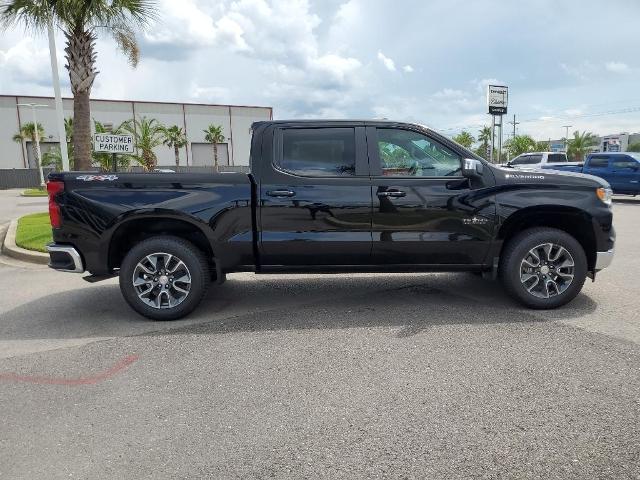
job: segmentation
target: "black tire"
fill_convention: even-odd
[[[150,319],[163,321],[179,319],[189,314],[198,306],[205,294],[210,283],[209,265],[205,256],[202,251],[189,242],[179,238],[170,236],[161,236],[147,239],[134,246],[125,257],[121,265],[119,277],[120,289],[127,303],[137,312]],[[139,265],[149,256],[157,260],[154,254],[168,254],[167,258],[173,257],[171,265],[176,265],[178,260],[182,262],[190,282],[187,289],[187,281],[180,284],[181,291],[187,290],[186,294],[174,292],[181,297],[172,299],[176,305],[170,306],[169,294],[155,296],[155,302],[160,297],[160,304],[166,303],[160,307],[155,307],[148,304],[140,297],[137,288],[143,288],[134,286],[134,274],[138,275],[141,271]],[[152,277],[147,285],[162,289],[163,285],[157,284]],[[156,278],[167,280],[168,274]],[[184,274],[185,270],[181,272],[182,278],[186,278]],[[157,265],[164,264],[162,258]],[[148,301],[152,303],[152,298],[146,297]],[[171,287],[173,287],[173,278],[171,278]],[[163,287],[168,290],[171,288]]]
[[[585,253],[579,242],[569,234],[561,230],[543,227],[524,230],[509,240],[503,251],[500,261],[499,272],[501,280],[507,293],[527,307],[535,309],[553,309],[566,304],[575,298],[582,288],[586,278],[588,265]],[[564,277],[555,276],[557,283],[551,281],[553,270],[549,276],[543,276],[544,270],[532,269],[539,281],[545,284],[537,287],[543,291],[531,293],[527,288],[536,283],[536,279],[523,283],[522,278],[526,278],[529,274],[525,273],[521,278],[521,267],[525,259],[531,250],[541,245],[549,243],[566,249],[573,261],[571,272],[573,277],[566,287]],[[549,278],[549,282],[558,284],[563,283],[561,287],[549,288],[543,278]],[[544,295],[546,289],[548,298],[540,298],[536,293]],[[544,258],[541,263],[544,267]]]

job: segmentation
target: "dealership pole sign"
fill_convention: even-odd
[[[497,156],[496,160],[499,164],[502,148],[502,133],[503,125],[502,116],[507,113],[508,99],[508,87],[500,85],[489,85],[487,88],[487,102],[488,112],[492,117],[492,126],[491,149],[489,158],[492,163],[494,159],[495,139],[496,127],[498,127],[499,134],[498,143],[498,147],[496,152]],[[500,123],[495,123],[497,119]]]
[[[508,86],[489,85],[488,88],[487,95],[488,113],[494,115],[503,115],[507,113],[508,97]]]

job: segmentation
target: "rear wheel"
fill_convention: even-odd
[[[134,310],[146,317],[155,320],[174,320],[187,315],[197,307],[206,292],[210,277],[208,263],[202,252],[191,243],[175,237],[153,237],[139,243],[127,254],[122,263],[120,271],[120,289],[125,299]]]
[[[500,275],[506,291],[513,297],[528,307],[538,309],[549,309],[559,307],[573,300],[580,291],[586,278],[587,270],[587,262],[584,250],[574,237],[561,230],[549,228],[532,228],[522,232],[509,241],[502,256],[500,266]]]

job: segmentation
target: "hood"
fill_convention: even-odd
[[[542,185],[547,184],[590,187],[597,188],[601,187],[610,188],[609,183],[602,178],[591,175],[581,173],[560,171],[548,169],[531,169],[523,170],[493,165],[497,183],[502,184],[538,184]]]

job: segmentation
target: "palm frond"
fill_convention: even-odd
[[[42,32],[47,30],[50,21],[55,19],[55,8],[51,5],[59,2],[43,0],[14,0],[3,2],[0,6],[0,26],[7,28],[13,26],[22,25],[27,30]]]

